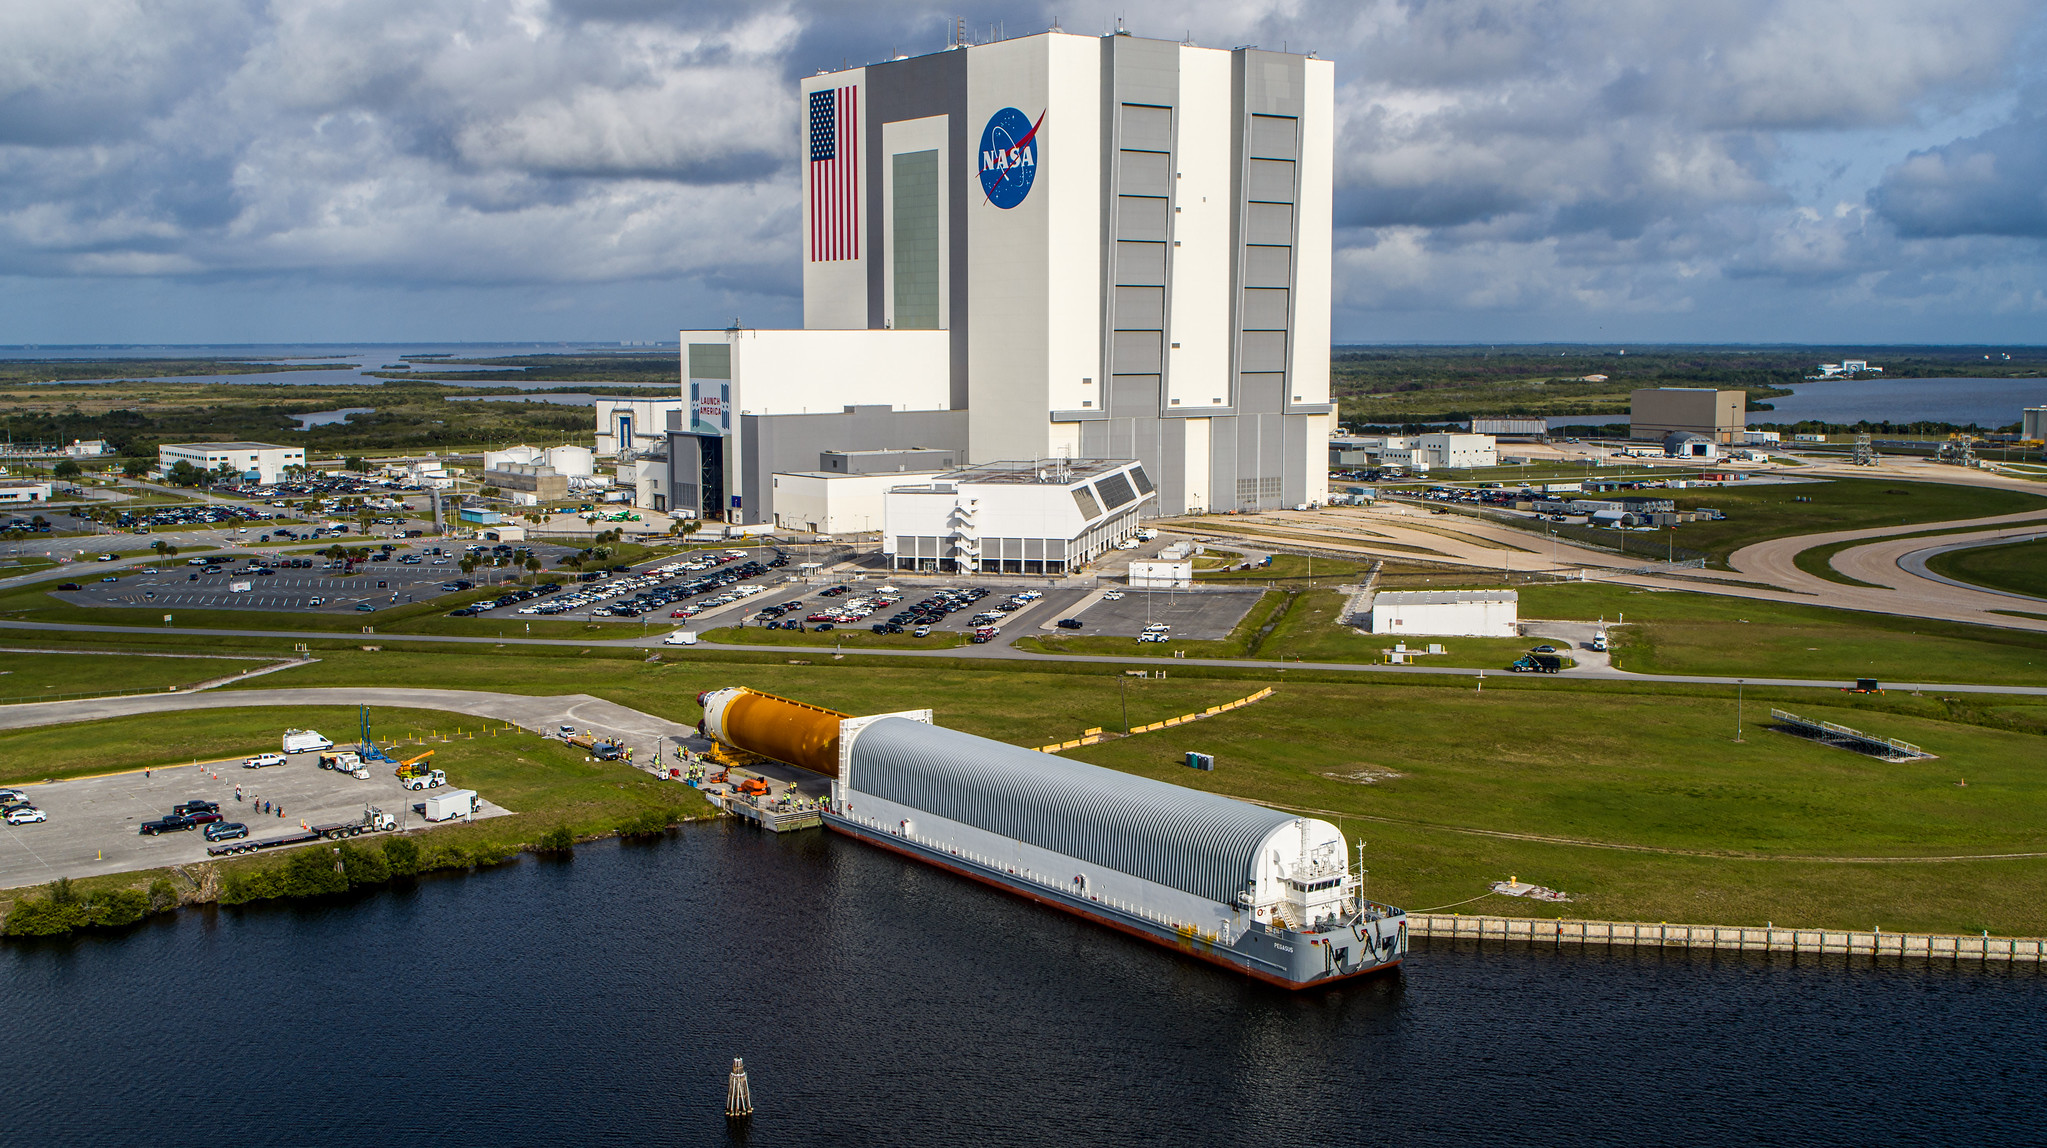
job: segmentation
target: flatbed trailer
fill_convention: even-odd
[[[260,839],[243,838],[208,846],[208,855],[216,857],[255,852],[321,840],[333,840],[396,829],[395,819],[379,810],[367,810],[364,817],[355,821],[312,826],[306,829],[276,837]]]

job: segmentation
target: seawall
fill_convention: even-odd
[[[1907,957],[1925,959],[2039,963],[2047,959],[2047,939],[1851,930],[1598,921],[1417,913],[1408,916],[1410,936],[1438,939],[1496,940],[1535,944],[1611,945],[1693,949]]]

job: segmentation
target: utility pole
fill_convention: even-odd
[[[1130,733],[1130,725],[1128,717],[1127,698],[1127,688],[1128,676],[1119,672],[1119,693],[1121,697],[1123,716],[1124,732],[1126,736]]]
[[[1737,687],[1737,734],[1735,741],[1740,744],[1745,740],[1742,735],[1742,724],[1743,692],[1746,681],[1738,680]]]

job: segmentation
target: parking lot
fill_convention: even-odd
[[[1201,590],[1193,591],[1123,590],[1121,600],[1102,599],[1094,603],[1079,616],[1084,628],[1073,633],[1136,637],[1149,624],[1166,624],[1173,640],[1218,640],[1226,638],[1263,595],[1263,589]]]
[[[161,566],[125,572],[115,582],[89,581],[94,571],[82,566],[76,573],[81,589],[54,595],[75,605],[199,609],[232,609],[349,612],[362,603],[383,607],[430,599],[449,592],[441,584],[460,580],[486,586],[493,573],[509,578],[515,568],[480,565],[473,574],[463,575],[458,562],[466,555],[460,543],[444,543],[434,555],[435,543],[395,547],[391,559],[358,563],[351,574],[330,566],[328,559],[312,553],[267,555],[261,558],[198,567],[176,558]],[[550,565],[572,549],[537,543],[527,548]],[[402,561],[406,556],[418,556],[417,563]]]
[[[138,824],[170,814],[174,806],[197,798],[218,802],[225,821],[247,824],[252,841],[298,831],[302,820],[312,825],[357,820],[368,803],[398,818],[400,829],[423,827],[424,818],[411,807],[423,801],[425,792],[404,790],[388,764],[372,767],[369,780],[318,768],[315,752],[291,756],[286,765],[257,769],[242,769],[241,758],[72,780],[12,786],[48,815],[47,822],[0,826],[0,888],[40,884],[62,876],[79,877],[206,861],[204,827],[154,836],[139,835]],[[477,817],[501,816],[509,812],[486,801]],[[267,799],[282,811],[257,815],[253,805]],[[237,784],[244,788],[244,800],[234,798]]]

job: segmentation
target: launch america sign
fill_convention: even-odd
[[[1042,111],[1035,124],[1014,106],[996,112],[986,124],[980,141],[978,175],[987,201],[1004,210],[1016,207],[1029,195],[1042,154],[1042,144],[1038,136],[1045,116]]]

